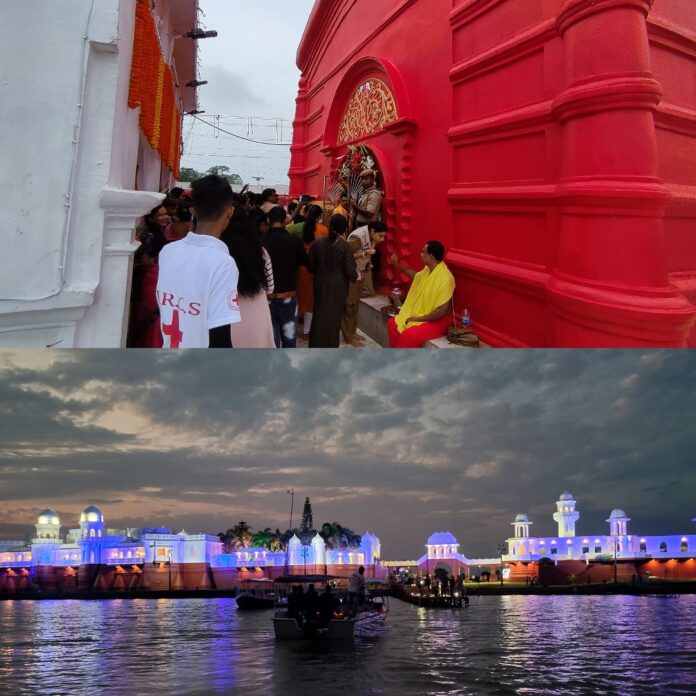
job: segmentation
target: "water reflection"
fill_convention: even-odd
[[[0,602],[0,690],[14,693],[207,694],[245,693],[281,695],[337,694],[349,690],[354,694],[478,694],[696,694],[696,681],[691,664],[696,648],[696,597],[672,599],[628,597],[512,597],[474,597],[468,610],[427,610],[393,600],[387,626],[381,635],[341,646],[274,641],[270,612],[238,612],[234,600],[129,600],[82,602]]]

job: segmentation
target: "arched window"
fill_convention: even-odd
[[[680,547],[680,551],[683,552],[687,552],[688,550],[688,542],[686,541],[682,541]]]
[[[92,529],[90,531],[90,537],[94,537],[96,536],[95,531],[96,530]]]
[[[643,541],[640,545],[640,551],[643,552],[647,551],[647,544],[644,542]]]
[[[661,542],[659,547],[659,551],[662,553],[668,552],[667,551],[667,543],[665,542]]]

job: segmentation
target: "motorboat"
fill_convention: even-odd
[[[356,637],[374,635],[385,623],[388,610],[388,594],[382,583],[366,582],[365,600],[356,606],[349,606],[345,583],[347,579],[329,576],[284,576],[276,579],[276,608],[273,619],[275,639],[287,640],[349,641]],[[315,601],[314,607],[301,604],[310,585],[323,589],[328,585],[332,587],[330,595],[322,594]]]
[[[243,610],[272,609],[275,605],[276,598],[273,581],[268,578],[263,578],[259,579],[246,579],[241,582],[239,586],[236,601],[238,609]]]

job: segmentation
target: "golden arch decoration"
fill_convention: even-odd
[[[340,145],[379,131],[399,118],[395,100],[390,88],[381,80],[373,78],[362,83],[351,98],[348,104],[339,128],[337,142]]]

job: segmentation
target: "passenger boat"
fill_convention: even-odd
[[[392,584],[392,595],[403,601],[420,606],[428,608],[467,608],[469,605],[469,598],[465,590],[442,594],[431,594],[429,590],[422,587],[418,588],[407,587],[401,584]]]
[[[273,581],[267,578],[260,579],[249,579],[243,580],[239,587],[236,599],[238,609],[243,610],[266,609],[273,609],[276,597],[273,585]]]
[[[366,600],[357,609],[347,606],[347,590],[340,584],[347,579],[328,576],[284,576],[276,579],[276,609],[273,619],[275,638],[281,640],[349,641],[356,637],[374,635],[385,623],[388,610],[387,593],[382,585],[366,582]],[[335,607],[329,619],[322,621],[319,610],[295,612],[288,602],[293,587],[302,586],[303,594],[311,583],[323,590],[327,582],[336,587],[332,593],[335,598]]]

